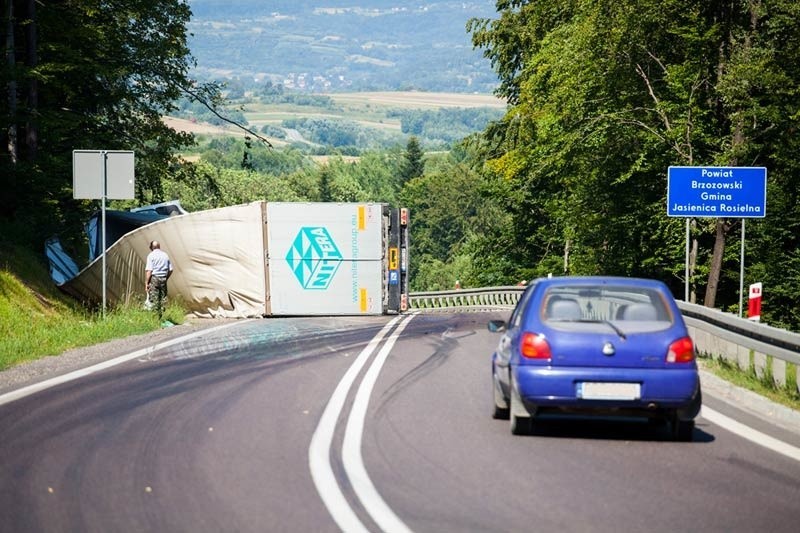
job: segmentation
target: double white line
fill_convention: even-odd
[[[395,331],[386,341],[364,376],[358,389],[347,421],[343,443],[342,459],[345,472],[356,495],[364,509],[384,532],[407,532],[411,531],[383,500],[370,479],[363,462],[361,447],[365,419],[370,396],[380,371],[395,343],[414,315],[401,315],[391,320],[365,347],[338,384],[325,409],[312,438],[309,450],[309,466],[313,481],[322,500],[337,525],[346,533],[369,531],[356,514],[345,497],[335,477],[330,460],[331,447],[337,422],[353,384],[364,366],[383,340],[397,324]]]

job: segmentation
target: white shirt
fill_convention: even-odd
[[[164,278],[174,269],[168,255],[160,249],[155,249],[148,254],[146,264],[146,270],[151,271],[153,276]]]

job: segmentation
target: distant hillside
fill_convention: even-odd
[[[288,88],[319,92],[373,90],[417,90],[490,93],[496,85],[496,76],[480,51],[474,50],[464,26],[469,18],[492,18],[496,15],[493,0],[433,0],[426,2],[400,0],[298,1],[228,0],[188,0],[194,15],[188,29],[193,35],[188,42],[198,62],[195,75],[204,79],[228,77],[279,83]]]
[[[356,155],[365,150],[384,149],[406,144],[409,135],[415,135],[427,150],[444,150],[465,137],[485,129],[491,121],[499,120],[505,112],[506,102],[487,94],[413,92],[392,91],[315,94],[300,93],[295,91],[267,94],[262,91],[252,91],[246,95],[233,100],[226,112],[238,113],[237,122],[245,124],[268,137],[276,148],[290,144],[295,148],[320,154],[320,150]],[[205,136],[242,135],[242,131],[222,123],[201,104],[184,100],[172,117],[165,117],[164,121],[173,128]]]

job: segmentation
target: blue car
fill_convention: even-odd
[[[534,280],[523,293],[508,321],[494,320],[488,324],[489,330],[503,334],[492,357],[494,396],[494,418],[509,419],[512,434],[529,434],[538,415],[548,413],[635,416],[669,423],[674,440],[691,441],[696,417],[701,409],[701,390],[693,343],[675,300],[664,283],[654,280],[614,277],[558,277]]]

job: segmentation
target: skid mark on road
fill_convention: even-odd
[[[178,344],[200,336],[207,335],[240,323],[230,323],[211,328],[197,331],[165,342],[141,349],[119,357],[37,383],[0,395],[0,406],[58,385],[82,378],[128,361],[147,356],[164,348]]]

